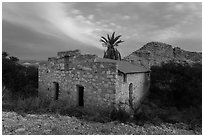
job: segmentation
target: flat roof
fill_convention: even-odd
[[[142,66],[135,65],[127,61],[114,60],[110,59],[100,58],[96,58],[95,62],[116,62],[116,63],[118,66],[119,71],[123,72],[124,73],[138,73],[149,72],[150,70]]]

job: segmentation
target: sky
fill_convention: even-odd
[[[99,56],[103,55],[105,49],[100,42],[100,37],[116,32],[116,35],[122,35],[121,40],[126,41],[119,45],[118,49],[124,57],[137,50],[147,43],[152,41],[163,42],[171,45],[174,47],[179,47],[185,50],[192,51],[202,51],[202,2],[197,2],[193,3],[187,2],[180,3],[174,2],[169,3],[149,2],[101,2],[75,2],[57,3],[49,2],[31,3],[33,2],[24,3],[2,2],[2,50],[8,52],[11,56],[16,56],[20,59],[45,60],[49,57],[53,57],[57,55],[57,52],[62,51],[79,49],[84,54],[95,54]]]

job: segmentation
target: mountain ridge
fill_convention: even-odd
[[[189,64],[200,63],[202,64],[202,53],[200,52],[193,52],[184,50],[179,47],[173,47],[172,45],[160,42],[150,42],[146,44],[139,49],[133,52],[129,55],[125,57],[124,56],[124,60],[131,62],[136,65],[141,65],[147,68],[148,68],[155,65],[161,65],[162,63],[166,63],[170,61],[173,61],[179,63],[185,63]]]

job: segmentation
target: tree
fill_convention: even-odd
[[[26,97],[37,96],[38,78],[38,70],[37,68],[32,66],[28,67],[26,67],[18,63],[19,59],[17,57],[11,56],[6,52],[3,51],[2,54],[2,83],[4,88],[2,89],[3,93],[2,92],[3,97],[5,95],[5,91],[9,91],[11,94],[12,99],[18,99],[16,98],[21,97],[25,98]]]
[[[16,57],[12,56],[10,58],[11,61],[16,63],[17,62],[20,60]]]
[[[9,55],[7,52],[3,51],[2,53],[2,57],[5,58]]]
[[[124,41],[118,39],[123,35],[116,36],[115,38],[114,34],[115,36],[115,32],[114,31],[112,35],[111,38],[109,34],[107,34],[107,38],[106,38],[102,36],[100,40],[101,41],[103,46],[107,48],[107,49],[104,53],[104,54],[103,58],[107,58],[117,60],[121,60],[121,55],[119,51],[117,50],[118,44],[124,42]]]

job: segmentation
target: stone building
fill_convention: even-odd
[[[114,109],[122,109],[128,112],[133,112],[132,110],[136,109],[142,100],[145,95],[148,91],[150,83],[149,70],[142,67],[137,66],[125,61],[119,61],[107,59],[100,58],[95,55],[82,55],[78,49],[73,51],[59,52],[57,57],[48,58],[48,61],[40,64],[39,67],[39,95],[47,96],[49,98],[53,100],[61,100],[66,102],[68,107],[83,107],[84,109],[98,111],[98,110],[110,112]]]

